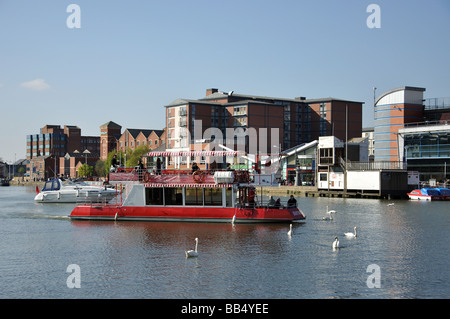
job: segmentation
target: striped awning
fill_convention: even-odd
[[[183,184],[179,184],[173,183],[175,184],[155,183],[146,183],[145,182],[144,187],[161,188],[165,187],[166,188],[177,188],[181,187],[192,188],[226,188],[233,187],[233,184],[211,184],[199,183]]]
[[[162,156],[230,156],[245,155],[245,152],[239,151],[162,151],[158,152],[158,151],[153,152],[151,151],[146,154],[147,157]]]

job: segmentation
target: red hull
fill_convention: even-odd
[[[230,222],[235,214],[236,216],[235,223],[290,222],[305,219],[305,215],[296,208],[275,209],[262,208],[244,209],[225,207],[153,207],[137,207],[129,206],[127,207],[115,205],[100,206],[91,205],[87,206],[77,206],[71,213],[70,218],[80,220],[121,220],[144,221],[170,221],[205,222]]]

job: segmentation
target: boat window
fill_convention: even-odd
[[[145,194],[146,196],[146,205],[163,205],[163,188],[146,188]]]
[[[208,206],[222,206],[222,189],[220,188],[205,188],[205,205]]]
[[[203,206],[203,192],[202,188],[186,188],[186,194],[185,201],[185,205],[196,205]]]
[[[47,191],[52,190],[52,185],[53,181],[47,181],[47,183],[46,181],[42,190],[43,191]]]
[[[52,190],[58,190],[60,189],[60,185],[58,181],[59,180],[54,179],[56,180],[53,180]]]
[[[166,188],[164,189],[165,195],[165,205],[183,205],[182,200],[182,188]]]
[[[226,189],[226,207],[230,207],[234,206],[232,204],[232,199],[233,191],[231,187],[230,187]]]

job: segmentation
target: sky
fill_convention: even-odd
[[[224,1],[206,0],[111,1],[91,0],[0,0],[0,158],[9,162],[26,157],[26,135],[38,133],[44,125],[75,125],[81,128],[82,135],[100,135],[100,125],[112,120],[124,128],[163,129],[165,121],[165,106],[178,98],[197,99],[205,96],[206,89],[215,88],[227,92],[232,90],[236,93],[287,98],[302,96],[309,98],[331,97],[363,102],[363,127],[374,126],[373,99],[375,86],[377,97],[390,89],[405,86],[425,87],[424,98],[450,97],[450,0],[418,0],[320,0],[312,1],[290,0],[275,1],[255,0]],[[70,4],[78,4],[79,11],[67,10]],[[379,10],[367,10],[370,4],[376,4]]]

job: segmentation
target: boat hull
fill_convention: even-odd
[[[141,207],[110,205],[80,205],[75,208],[69,217],[74,220],[109,220],[132,221],[159,221],[182,222],[201,222],[224,223],[230,223],[236,214],[235,223],[284,223],[303,220],[307,217],[297,208],[273,209],[275,208],[249,208],[213,207],[161,207],[149,206]]]

